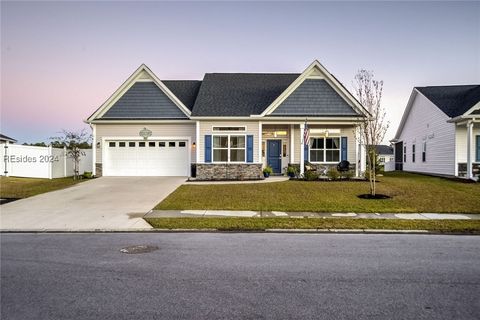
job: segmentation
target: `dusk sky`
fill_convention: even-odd
[[[141,63],[147,64],[160,79],[201,79],[206,72],[301,72],[316,58],[352,92],[352,79],[360,67],[373,70],[377,79],[384,80],[384,105],[392,125],[385,140],[393,138],[413,86],[464,84],[480,84],[480,2],[295,2],[231,3],[211,2],[91,2],[83,3],[1,2],[1,132],[22,142],[46,141],[62,129],[73,130],[90,127],[82,122],[114,92]]]

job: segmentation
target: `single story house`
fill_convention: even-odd
[[[388,145],[376,145],[375,148],[378,159],[378,162],[382,165],[391,161],[394,161],[394,152],[393,147],[392,147]]]
[[[318,62],[314,61],[301,73],[207,73],[202,80],[161,80],[143,63],[86,121],[91,125],[94,140],[93,173],[98,176],[190,176],[191,165],[195,163],[197,179],[213,180],[218,179],[257,179],[262,177],[262,168],[268,164],[276,174],[282,174],[288,165],[297,165],[303,173],[305,161],[324,166],[336,165],[342,160],[348,160],[357,176],[365,169],[365,153],[358,139],[358,124],[369,114],[344,86]],[[309,144],[305,143],[304,136],[309,136]]]
[[[438,86],[414,87],[395,137],[392,141],[395,145],[395,153],[396,169],[437,175],[454,176],[477,180],[480,175],[480,85],[454,85],[450,86]]]
[[[2,134],[0,134],[0,144],[13,144],[17,142],[18,141],[14,139]]]

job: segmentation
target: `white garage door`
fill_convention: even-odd
[[[105,142],[105,151],[103,165],[103,175],[108,176],[189,176],[190,167],[189,162],[188,142],[185,140],[169,140],[147,141],[110,140]]]

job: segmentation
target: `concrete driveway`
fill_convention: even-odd
[[[98,229],[119,230],[152,228],[141,217],[184,182],[187,178],[181,177],[102,177],[90,181],[84,182],[68,188],[39,195],[9,203],[0,206],[0,229],[5,230],[40,230],[44,229],[67,230],[85,230]]]

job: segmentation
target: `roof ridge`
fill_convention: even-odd
[[[469,85],[463,84],[457,84],[455,85],[445,85],[427,86],[416,86],[413,88],[433,88],[450,87],[475,87],[480,86],[480,84],[467,84]]]
[[[300,75],[301,73],[296,72],[298,73],[292,72],[291,73],[285,72],[267,72],[269,73],[261,72],[207,72],[209,73],[205,73],[205,75],[210,74],[222,74],[229,75],[233,74],[242,75]]]

